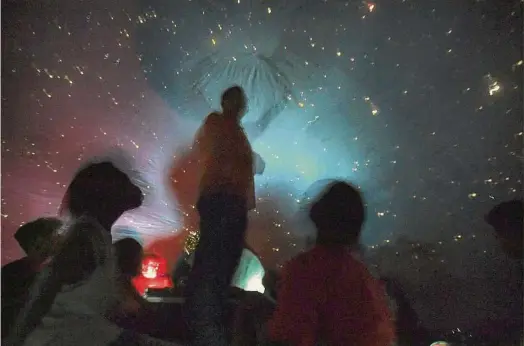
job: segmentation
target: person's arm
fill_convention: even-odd
[[[15,346],[24,344],[25,340],[34,329],[38,326],[42,319],[50,310],[58,293],[60,292],[63,284],[78,280],[83,272],[77,268],[75,260],[82,258],[82,252],[71,244],[77,244],[76,240],[81,232],[81,228],[78,224],[74,224],[67,232],[67,240],[62,245],[62,247],[46,266],[44,266],[36,276],[29,290],[25,304],[16,317],[13,329],[10,333],[6,343],[8,345]]]
[[[114,306],[111,307],[107,313],[106,317],[110,320],[116,322],[128,320],[131,318],[136,318],[142,310],[142,305],[138,293],[134,294],[135,292],[131,282],[127,282],[124,278],[119,278],[116,282],[117,296],[117,300]]]
[[[269,339],[272,341],[289,343],[290,345],[313,346],[316,342],[316,336],[318,324],[318,296],[315,290],[319,287],[307,278],[307,270],[295,262],[290,264],[284,271],[278,294],[277,306],[272,318],[268,323],[268,329]]]
[[[4,344],[11,346],[23,345],[28,336],[38,325],[43,317],[47,314],[51,307],[57,294],[61,287],[57,267],[52,264],[42,270],[35,279],[30,289],[25,305],[20,311],[14,322],[13,328]]]
[[[264,172],[266,164],[262,157],[257,153],[253,152],[253,157],[254,173],[258,175],[262,175]]]

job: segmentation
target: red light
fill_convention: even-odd
[[[368,1],[362,1],[362,2],[367,8],[369,12],[373,12],[376,8],[376,4],[372,2]]]
[[[145,278],[152,279],[161,276],[165,276],[167,273],[167,263],[165,259],[159,256],[155,255],[146,255],[142,261],[142,268],[141,273]]]
[[[158,275],[158,270],[160,266],[160,262],[153,260],[147,260],[149,261],[144,261],[142,265],[142,274],[145,278],[149,279],[153,279],[157,277]]]
[[[171,279],[167,273],[167,261],[162,257],[152,254],[144,256],[142,263],[140,275],[133,280],[135,287],[139,293],[143,295],[148,288],[172,288],[173,284]]]

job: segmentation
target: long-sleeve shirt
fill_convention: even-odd
[[[253,153],[250,144],[242,127],[235,119],[229,119],[217,113],[212,113],[207,118],[197,134],[195,143],[199,154],[201,168],[200,177],[200,195],[205,194],[227,192],[246,199],[248,209],[255,208],[254,171]]]
[[[37,272],[34,265],[28,257],[21,258],[2,267],[1,274],[1,288],[2,316],[1,322],[2,326],[2,336],[6,338],[19,311],[23,307],[32,283],[37,275]]]
[[[72,221],[65,233],[64,247],[55,256],[49,265],[43,268],[37,276],[30,290],[25,304],[17,318],[17,334],[12,335],[14,344],[22,344],[28,346],[59,345],[104,345],[117,339],[122,330],[108,321],[105,317],[106,312],[115,304],[121,301],[116,281],[118,272],[112,246],[110,233],[96,222],[87,217],[81,217]],[[64,278],[71,278],[69,271],[80,271],[79,261],[84,257],[74,255],[78,248],[91,249],[95,266],[91,274],[83,273],[83,279],[71,284],[63,284]]]
[[[332,247],[317,246],[311,250],[300,255],[292,260],[285,266],[279,291],[277,307],[272,319],[268,323],[269,337],[274,341],[286,342],[293,346],[314,346],[320,343],[336,346],[391,346],[395,339],[394,326],[390,316],[383,287],[370,273],[365,265],[354,257],[348,249]]]

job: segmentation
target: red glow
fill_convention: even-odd
[[[148,279],[153,279],[157,277],[158,276],[159,262],[155,260],[150,260],[148,261],[143,263],[142,266],[142,276],[143,276]]]
[[[133,283],[138,292],[143,295],[148,288],[173,288],[173,283],[167,272],[167,263],[165,259],[156,255],[145,255],[142,261],[142,267],[140,275],[133,279]]]

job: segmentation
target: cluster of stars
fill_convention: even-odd
[[[186,249],[195,247],[199,232],[185,222],[190,213],[179,209],[165,190],[161,175],[173,159],[173,151],[188,141],[202,118],[216,104],[222,84],[232,79],[244,86],[251,99],[245,126],[255,149],[266,159],[267,173],[257,179],[258,207],[252,214],[257,233],[269,236],[251,236],[261,248],[264,260],[277,266],[302,249],[300,231],[292,220],[295,210],[308,201],[303,192],[317,180],[339,177],[350,180],[362,189],[368,204],[368,219],[363,237],[367,249],[397,247],[411,254],[395,240],[404,234],[418,244],[438,241],[487,251],[476,234],[489,231],[483,223],[483,214],[494,204],[521,194],[522,132],[522,59],[514,41],[517,16],[514,9],[484,12],[479,2],[466,10],[459,5],[403,1],[393,3],[355,2],[287,2],[281,5],[242,1],[187,1],[171,4],[156,0],[138,8],[112,6],[100,12],[85,3],[79,10],[48,11],[28,19],[18,33],[14,25],[6,47],[4,109],[2,220],[5,234],[12,234],[18,225],[38,216],[55,213],[67,183],[80,163],[114,145],[132,154],[147,181],[148,206],[122,220],[151,237],[187,233]],[[259,121],[269,108],[284,99],[285,107],[270,115],[263,130],[249,132],[249,123]],[[493,22],[506,23],[503,41]],[[16,248],[5,256],[16,256]]]

